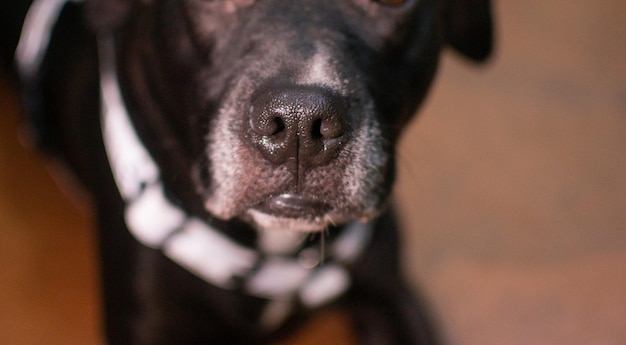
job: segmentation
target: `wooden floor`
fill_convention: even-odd
[[[581,0],[555,1],[497,1],[498,52],[490,66],[476,69],[447,53],[438,80],[418,120],[408,129],[399,152],[399,183],[396,196],[406,226],[405,241],[406,272],[415,284],[423,288],[435,310],[449,345],[521,344],[626,345],[626,4],[623,0],[585,1]],[[49,175],[56,170],[36,154],[22,148],[18,140],[17,106],[12,92],[4,82],[0,86],[0,344],[88,345],[101,343],[99,289],[89,208],[64,196]],[[306,330],[284,344],[348,344],[350,336],[343,315],[333,313],[313,322]]]

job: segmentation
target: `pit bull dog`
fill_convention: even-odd
[[[107,341],[113,344],[262,344],[314,311],[330,305],[341,305],[351,312],[357,334],[362,344],[438,344],[425,307],[403,281],[398,256],[398,232],[388,200],[394,177],[394,148],[402,131],[426,95],[443,48],[448,46],[475,62],[485,61],[492,49],[492,24],[489,0],[53,0],[10,1],[3,16],[5,56],[16,61],[32,136],[38,146],[60,159],[90,191],[98,220]]]

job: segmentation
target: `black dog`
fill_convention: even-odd
[[[41,1],[31,4],[14,0],[5,5],[4,33],[10,49],[17,44],[19,28],[13,23],[27,15],[16,55],[36,143],[64,160],[92,192],[99,222],[108,342],[114,344],[260,344],[296,319],[333,302],[341,302],[353,312],[357,333],[364,344],[437,344],[425,312],[402,281],[398,262],[396,225],[386,206],[394,175],[394,147],[401,132],[425,96],[436,69],[440,52],[446,43],[474,61],[483,61],[491,51],[491,18],[488,0],[302,0],[86,0],[84,4]]]

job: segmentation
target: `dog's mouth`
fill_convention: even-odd
[[[332,225],[345,221],[333,215],[332,206],[324,202],[300,195],[286,193],[276,196],[267,198],[262,202],[249,209],[246,213],[249,218],[258,228],[267,230],[276,229],[289,229],[290,231],[313,232],[323,231]]]
[[[255,207],[255,209],[261,212],[286,218],[301,219],[314,219],[332,210],[329,204],[299,195],[293,194],[282,194],[277,196],[266,199]]]

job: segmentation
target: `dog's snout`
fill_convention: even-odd
[[[275,164],[283,164],[294,160],[299,166],[324,165],[334,158],[339,149],[345,142],[348,129],[348,111],[346,103],[342,97],[322,88],[310,86],[274,87],[255,97],[252,101],[249,114],[252,139],[266,159]]]

